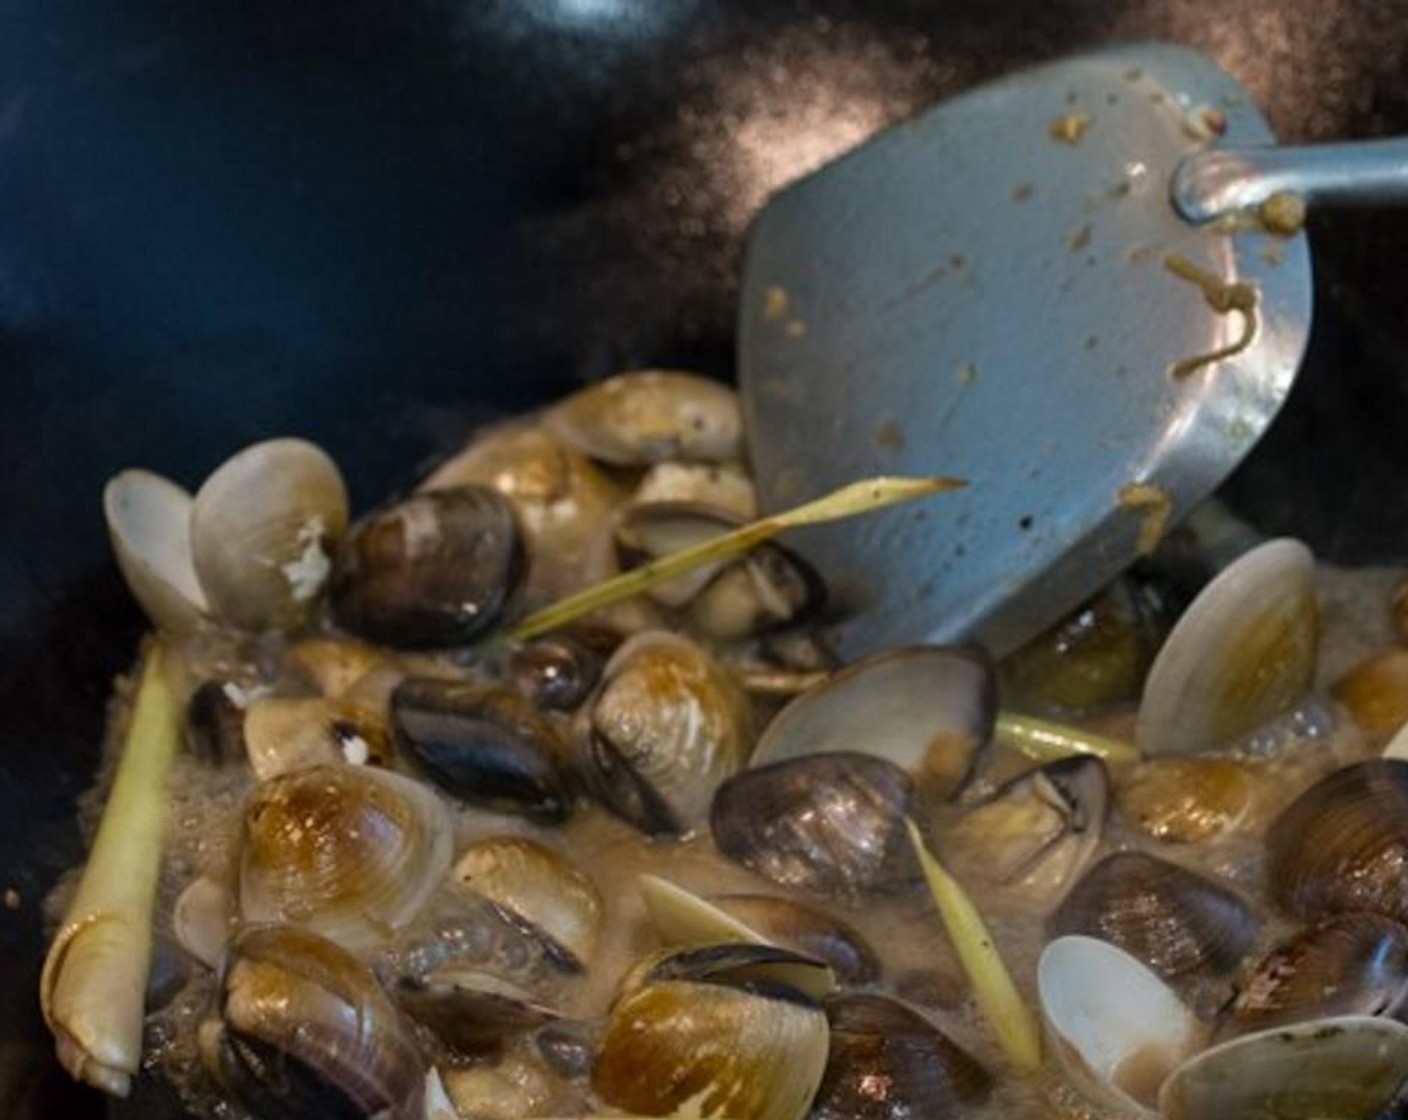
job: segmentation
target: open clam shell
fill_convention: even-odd
[[[1297,541],[1284,538],[1268,541],[1240,557],[1202,590],[1175,626],[1157,656],[1147,678],[1136,725],[1136,742],[1145,755],[1184,754],[1220,747],[1241,738],[1291,706],[1309,690],[1314,678],[1319,636],[1319,615],[1314,583],[1314,561],[1309,549]]]
[[[1053,1053],[1074,1087],[1093,1102],[1127,1115],[1154,1120],[1156,1098],[1166,1075],[1199,1047],[1203,1031],[1194,1015],[1157,975],[1123,950],[1104,941],[1084,936],[1063,936],[1051,942],[1042,953],[1037,968],[1037,985],[1043,1018]]]
[[[393,992],[398,1005],[411,1017],[432,1031],[441,1042],[459,1053],[470,1055],[495,1053],[511,1035],[560,1019],[561,1014],[512,982],[483,971],[443,966],[423,977],[400,977]]]
[[[207,619],[210,607],[195,570],[190,537],[192,498],[187,491],[164,477],[148,471],[132,469],[117,474],[105,486],[103,498],[104,513],[115,558],[128,587],[151,622],[162,632],[179,635],[191,632]]]
[[[933,798],[949,798],[964,786],[989,745],[996,713],[996,694],[992,666],[983,654],[964,648],[918,646],[885,651],[848,666],[794,699],[768,724],[753,754],[753,767],[805,756],[840,751],[859,752],[887,760],[909,773],[923,793]]]
[[[330,555],[348,525],[348,500],[341,474],[326,453],[311,443],[296,439],[275,439],[253,444],[232,456],[207,478],[193,500],[190,523],[190,545],[195,571],[215,615],[244,630],[288,629],[297,624],[321,591],[331,569]]]
[[[351,764],[385,766],[392,755],[389,734],[383,723],[366,710],[348,702],[321,697],[263,697],[251,701],[245,709],[243,735],[251,767],[261,781],[315,765]]]
[[[1350,1016],[1323,1019],[1246,1035],[1206,1050],[1184,1063],[1168,1077],[1159,1094],[1159,1109],[1165,1120],[1373,1120],[1389,1108],[1408,1075],[1408,1027],[1390,1019]]]

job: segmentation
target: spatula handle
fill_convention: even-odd
[[[1352,205],[1408,203],[1408,138],[1389,139],[1316,145],[1205,149],[1183,159],[1175,171],[1170,188],[1174,205],[1186,220],[1199,224],[1260,203],[1279,191],[1300,195],[1310,205]]]

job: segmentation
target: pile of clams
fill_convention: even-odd
[[[434,1120],[607,1116],[839,1120],[971,1117],[1372,1118],[1393,1115],[1408,1073],[1408,753],[1397,732],[1408,718],[1391,573],[1358,580],[1320,568],[1302,543],[1278,538],[1223,556],[1193,530],[998,665],[977,647],[905,646],[841,666],[828,648],[824,577],[782,542],[685,574],[532,641],[511,637],[514,621],[562,595],[730,530],[758,514],[734,392],[690,373],[638,370],[588,387],[543,412],[478,433],[413,493],[352,518],[337,466],[310,443],[279,438],[237,452],[192,494],[154,473],[126,470],[108,484],[104,508],[116,557],[133,593],[182,665],[185,747],[177,763],[148,994],[147,1066],[200,1115],[271,1120],[316,1116]],[[1046,1042],[1040,1070],[1019,1069],[1006,1059],[928,894],[907,821],[967,892]],[[1380,613],[1341,609],[1370,592],[1383,598]]]

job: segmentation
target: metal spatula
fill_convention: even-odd
[[[848,655],[904,640],[977,638],[998,655],[1014,647],[1094,592],[1214,489],[1253,446],[1285,399],[1305,349],[1311,315],[1310,259],[1304,235],[1272,233],[1249,215],[1207,223],[1287,189],[1311,203],[1404,195],[1408,182],[1408,140],[1317,149],[1280,148],[1245,90],[1206,58],[1183,48],[1147,43],[1060,62],[988,85],[889,130],[772,199],[756,222],[747,257],[741,309],[740,370],[754,464],[766,508],[788,506],[856,478],[876,474],[951,474],[968,479],[969,487],[922,504],[807,532],[798,544],[820,567],[849,616],[837,628],[838,645]]]

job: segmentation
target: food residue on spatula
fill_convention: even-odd
[[[1120,488],[1117,498],[1120,507],[1140,514],[1142,518],[1136,545],[1139,555],[1146,556],[1152,553],[1162,539],[1173,506],[1167,491],[1161,487],[1147,483],[1130,482]]]
[[[1190,282],[1200,289],[1207,304],[1218,314],[1241,313],[1244,325],[1241,336],[1232,343],[1205,353],[1177,360],[1169,368],[1169,375],[1176,379],[1183,379],[1202,368],[1242,352],[1251,344],[1257,329],[1256,309],[1257,293],[1253,286],[1245,282],[1228,282],[1178,254],[1169,254],[1163,258],[1164,268],[1178,278]]]

